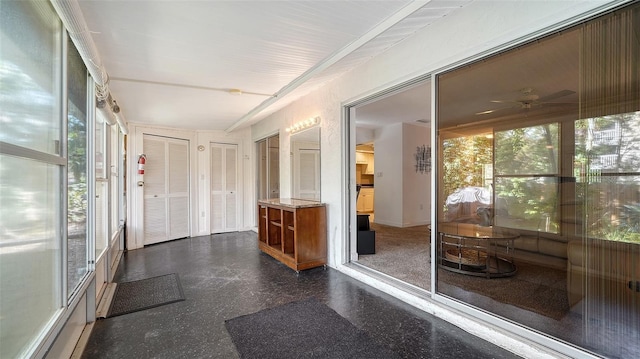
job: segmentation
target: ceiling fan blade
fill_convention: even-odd
[[[563,106],[578,105],[578,103],[576,102],[542,102],[539,104],[546,106]]]
[[[474,114],[478,115],[481,115],[493,113],[509,109],[515,108],[515,106],[510,106],[512,107],[505,107],[489,110],[476,113]]]
[[[474,114],[478,115],[489,114],[494,112],[498,110],[486,110],[488,111],[484,111],[476,113]]]
[[[576,92],[574,91],[565,89],[549,95],[542,97],[537,100],[540,102],[544,102],[574,94]]]
[[[496,103],[511,103],[515,104],[519,103],[518,101],[506,100],[492,100],[489,102]]]

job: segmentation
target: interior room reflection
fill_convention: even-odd
[[[638,37],[630,37],[613,43],[621,48],[603,50],[599,45],[607,35],[599,26],[624,32],[638,26],[638,8],[633,16],[610,17],[593,26],[580,27],[441,75],[438,80],[438,144],[440,149],[437,199],[437,254],[437,289],[438,293],[608,357],[637,357],[640,353],[638,325],[640,321],[640,298],[635,288],[639,280],[640,228],[637,215],[640,193],[640,100],[636,84],[640,79],[637,68],[619,54],[640,54]],[[613,96],[605,92],[617,86],[624,88]]]
[[[277,134],[255,142],[256,151],[258,158],[256,171],[257,175],[257,198],[261,199],[280,198],[279,163],[280,146],[279,142],[281,137]]]
[[[319,201],[321,200],[321,195],[320,160],[321,156],[320,145],[320,127],[316,126],[291,134],[290,139],[291,161],[291,187],[292,198]]]

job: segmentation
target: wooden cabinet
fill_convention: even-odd
[[[363,168],[362,173],[365,174],[370,174],[370,175],[374,174],[374,154],[370,152],[368,152],[356,151],[356,164],[364,165]]]
[[[297,271],[326,265],[327,252],[326,235],[326,208],[324,204],[314,201],[294,199],[270,199],[258,201],[258,239],[259,249],[273,257],[289,267]]]
[[[363,187],[360,191],[358,198],[357,204],[356,204],[358,212],[374,212],[374,188],[368,187]]]
[[[367,174],[373,175],[375,173],[374,166],[374,154],[372,153],[364,153],[367,165],[364,173]]]

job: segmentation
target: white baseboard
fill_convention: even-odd
[[[117,284],[112,282],[107,284],[104,292],[101,298],[96,311],[96,318],[106,318],[112,300],[114,295]]]
[[[94,326],[95,322],[91,322],[86,325],[69,359],[77,359],[81,358],[90,337],[92,330]]]

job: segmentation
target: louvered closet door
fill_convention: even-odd
[[[229,232],[238,230],[238,196],[237,191],[238,187],[237,162],[237,145],[229,144],[211,143],[211,232],[216,233]]]
[[[183,238],[189,236],[189,167],[188,144],[185,140],[177,142],[172,141],[168,143],[169,164],[168,173],[168,212],[169,218],[168,225],[169,239]]]
[[[144,244],[146,245],[189,236],[189,170],[188,141],[149,135],[144,135],[143,144],[143,150],[147,158],[145,168],[144,183]]]

